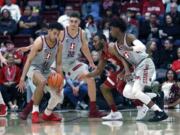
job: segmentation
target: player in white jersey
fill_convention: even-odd
[[[143,92],[144,86],[147,85],[151,85],[151,83],[155,77],[155,67],[153,61],[149,58],[147,53],[146,52],[146,48],[144,44],[133,36],[134,35],[128,34],[126,32],[126,24],[121,18],[119,19],[113,19],[110,26],[111,26],[111,32],[110,30],[112,37],[113,37],[117,39],[116,43],[111,44],[110,50],[117,56],[122,60],[125,70],[125,77],[127,81],[127,83],[122,94],[126,97],[130,99],[138,99],[145,104],[154,111],[155,111],[155,116],[151,119],[148,121],[160,121],[168,118],[168,117],[164,111],[160,109],[157,105],[153,103],[150,97]],[[129,69],[128,64],[130,64],[134,66],[134,70],[133,74],[131,73]]]
[[[19,90],[23,92],[25,85],[25,76],[27,75],[29,79],[31,79],[36,87],[36,89],[33,96],[33,103],[32,118],[32,122],[34,123],[38,123],[40,122],[39,115],[39,105],[41,100],[43,96],[44,90],[47,82],[47,78],[50,73],[51,73],[50,68],[55,59],[56,61],[56,72],[61,73],[62,75],[61,64],[61,57],[62,45],[58,38],[61,30],[64,29],[62,25],[58,23],[51,23],[50,25],[49,23],[48,33],[47,35],[38,37],[34,42],[32,46],[31,45],[31,50],[26,61],[20,81],[18,85],[17,85]],[[61,90],[49,90],[51,96],[46,109],[43,114],[42,118],[43,120],[52,121],[61,121],[61,118],[53,114],[52,111],[60,101],[59,93],[57,93]]]
[[[62,58],[62,67],[64,72],[73,80],[77,78],[79,74],[83,73],[88,73],[88,69],[86,64],[83,63],[78,61],[78,56],[80,52],[81,54],[80,50],[84,54],[88,61],[90,66],[93,67],[95,67],[94,63],[91,56],[88,46],[87,40],[86,40],[84,31],[79,27],[80,23],[80,14],[75,12],[70,15],[69,26],[66,27],[64,31],[61,32],[60,36],[60,40],[61,40],[63,45]],[[94,78],[87,78],[85,81],[87,82],[88,88],[88,93],[90,100],[90,110],[89,117],[92,118],[99,118],[103,116],[103,114],[97,110],[96,105],[96,88]]]

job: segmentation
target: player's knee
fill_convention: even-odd
[[[39,86],[40,86],[44,87],[47,83],[48,82],[44,79],[42,79],[41,81],[40,79]]]

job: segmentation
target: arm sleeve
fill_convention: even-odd
[[[146,48],[144,44],[140,41],[136,39],[137,40],[135,40],[132,42],[134,46],[132,46],[133,50],[133,51],[140,52],[146,51]]]

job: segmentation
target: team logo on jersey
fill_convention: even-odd
[[[45,49],[44,52],[44,58],[45,60],[49,60],[52,54],[50,54],[52,53],[47,50],[49,49]]]
[[[76,44],[75,43],[71,43],[71,44],[68,51],[68,57],[74,57],[75,53]]]

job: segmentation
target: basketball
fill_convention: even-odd
[[[53,74],[55,73],[51,74],[50,74],[47,81],[48,82],[48,86],[54,89],[58,89],[62,86],[60,85],[63,85],[64,79],[62,75],[58,73]]]

